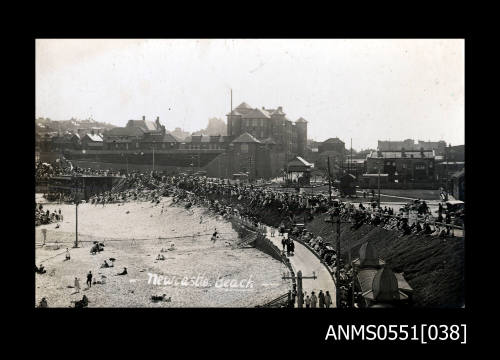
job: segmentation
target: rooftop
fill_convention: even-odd
[[[256,119],[267,118],[271,118],[270,114],[265,110],[256,108],[252,110],[245,114],[243,114],[242,118],[247,119]]]
[[[325,143],[340,143],[344,144],[343,140],[342,142],[338,137],[334,138],[330,138],[322,142]]]
[[[116,127],[111,129],[106,132],[105,136],[142,136],[145,132],[142,128],[138,127]]]
[[[388,158],[392,159],[399,158],[435,158],[435,154],[434,150],[425,150],[421,151],[372,151],[366,158]]]
[[[103,139],[100,135],[96,134],[87,133],[86,136],[87,137],[91,140],[95,142],[102,142],[103,140]]]
[[[244,133],[239,136],[239,137],[232,141],[232,143],[261,143],[260,141],[253,136],[247,132]]]

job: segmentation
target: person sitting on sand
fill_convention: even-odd
[[[42,274],[46,273],[46,271],[43,265],[42,264],[37,268],[35,265],[35,271],[40,274]]]
[[[94,240],[94,245],[91,247],[90,252],[93,255],[97,254],[97,253],[99,250],[99,246],[97,242],[95,241]]]
[[[122,272],[117,274],[118,275],[127,275],[127,269],[125,266]]]
[[[41,308],[47,308],[48,306],[48,305],[47,301],[45,297],[43,297],[40,302],[38,307]]]
[[[85,296],[87,295],[83,295],[82,300],[76,301],[75,304],[75,308],[82,308],[87,307],[89,302],[87,297]]]
[[[110,266],[105,259],[104,262],[101,266],[101,268],[109,268]]]

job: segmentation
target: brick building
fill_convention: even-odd
[[[319,144],[318,149],[318,150],[320,154],[327,151],[333,151],[337,153],[341,156],[343,157],[345,154],[345,143],[342,141],[337,137],[335,138],[330,138],[326,140]]]
[[[377,149],[380,151],[420,151],[422,150],[427,151],[434,150],[436,156],[444,155],[446,145],[446,141],[425,141],[419,140],[416,142],[412,139],[407,139],[402,141],[378,141],[378,145]]]
[[[388,182],[401,182],[405,183],[414,182],[431,182],[435,181],[435,154],[433,150],[423,151],[372,151],[368,156],[366,162],[366,169],[368,174],[378,174],[379,170],[381,174],[388,174]]]
[[[287,118],[281,106],[276,109],[254,108],[244,102],[227,114],[227,135],[236,138],[246,132],[260,141],[268,139],[276,143],[276,151],[284,152],[287,158],[291,159],[296,155],[303,155],[306,153],[307,139],[307,121],[301,117],[297,121],[293,122]]]

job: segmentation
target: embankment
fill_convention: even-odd
[[[403,272],[405,277],[414,290],[414,307],[461,307],[464,303],[464,238],[452,238],[444,239],[436,237],[420,235],[415,235],[400,237],[399,232],[387,230],[370,225],[362,225],[358,230],[350,230],[350,223],[341,226],[341,248],[347,249],[350,242],[353,258],[358,257],[359,246],[369,240],[378,252],[380,258],[384,259],[387,265],[397,272]],[[229,197],[216,194],[207,194],[209,198],[218,200],[229,205],[236,206],[269,226],[278,226],[281,221],[286,221],[286,214],[273,207],[252,207],[249,200],[243,199],[239,202],[236,197]],[[325,214],[316,214],[313,220],[309,221],[306,225],[309,231],[321,236],[327,241],[334,244],[335,238],[334,228],[331,223],[324,223]],[[304,214],[300,212],[295,214],[298,219],[302,219]],[[346,255],[346,249],[342,255]]]

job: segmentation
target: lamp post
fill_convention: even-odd
[[[332,197],[331,180],[330,163],[330,158],[328,155],[327,162],[328,168],[328,172],[329,190],[329,203],[331,206],[332,201]]]
[[[155,157],[155,145],[153,142],[152,147],[152,170],[154,173],[154,164],[155,166],[154,161],[155,163],[154,159],[155,161],[154,155]]]
[[[336,297],[336,306],[338,309],[341,305],[340,282],[340,261],[341,255],[340,232],[342,223],[351,223],[351,221],[341,221],[340,210],[337,206],[330,213],[330,218],[325,220],[325,222],[329,222],[333,224],[336,231],[336,269],[335,273]],[[351,248],[349,239],[347,239],[348,255],[348,260],[349,264],[348,269],[351,268],[353,269],[352,279],[351,300],[350,298],[351,307],[354,307],[354,269],[352,265],[351,252]]]
[[[378,168],[378,204],[380,208],[380,165]]]
[[[341,304],[340,299],[340,259],[341,255],[340,232],[340,226],[341,222],[339,210],[335,208],[330,211],[330,218],[325,220],[327,222],[331,222],[335,230],[335,223],[336,225],[336,270],[335,274],[336,290],[336,307],[339,308]]]

